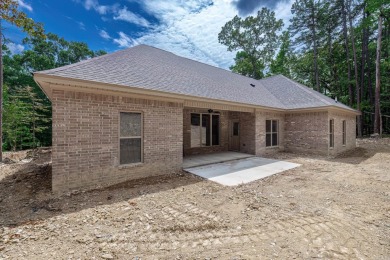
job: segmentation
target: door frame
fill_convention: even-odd
[[[240,129],[241,131],[240,120],[238,119],[230,119],[229,122],[229,151],[236,151],[236,152],[240,151]],[[233,129],[234,123],[238,123],[238,134],[237,138],[238,140],[238,144],[237,149],[233,149],[232,145],[233,135]]]

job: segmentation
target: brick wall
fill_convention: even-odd
[[[52,181],[53,192],[61,192],[73,189],[89,189],[100,186],[106,186],[122,182],[127,180],[168,173],[181,169],[182,163],[183,135],[183,107],[181,103],[174,103],[130,98],[124,97],[57,90],[53,90],[52,106],[53,110],[53,151],[52,160],[53,164]],[[129,166],[119,166],[119,112],[129,112],[136,111],[143,112],[143,163]]]
[[[328,154],[328,112],[305,112],[303,113],[286,113],[285,118],[285,150],[292,152],[296,151],[299,152],[306,152],[320,154]]]
[[[274,112],[262,110],[256,110],[255,115],[255,123],[256,127],[255,129],[256,155],[261,156],[266,154],[270,154],[284,150],[284,140],[285,136],[284,129],[285,129],[284,114],[279,112]],[[278,120],[279,124],[279,131],[278,135],[279,141],[279,147],[266,147],[266,120]]]
[[[255,154],[256,149],[255,144],[255,115],[254,113],[242,112],[229,112],[229,120],[238,120],[240,124],[239,139],[240,137],[240,152],[251,154]],[[228,133],[229,135],[231,134],[231,130],[230,128]],[[228,126],[231,127],[233,126]]]
[[[333,118],[334,122],[334,147],[329,149],[329,154],[334,155],[356,147],[356,117],[357,116],[338,112],[329,112],[328,117],[328,121]],[[346,119],[346,145],[342,145],[342,121]]]
[[[295,113],[287,113],[285,116],[285,147],[287,151],[295,152],[293,151],[314,153],[326,155],[334,155],[352,148],[356,147],[356,116],[349,114],[329,111],[331,112],[317,112]],[[329,148],[329,120],[334,118],[334,148]],[[347,120],[347,141],[345,146],[342,145],[342,120]]]

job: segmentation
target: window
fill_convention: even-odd
[[[211,114],[191,113],[191,147],[202,147],[215,145],[219,145],[220,125],[220,114]]]
[[[239,134],[239,122],[233,122],[233,136],[238,136]]]
[[[345,145],[346,145],[346,120],[343,120],[342,123],[342,144]]]
[[[126,164],[137,163],[142,161],[142,117],[141,113],[125,113],[121,112],[120,115],[120,164]]]
[[[334,146],[334,121],[332,118],[329,122],[329,147],[333,148]]]
[[[278,120],[266,120],[266,147],[274,147],[278,146]]]

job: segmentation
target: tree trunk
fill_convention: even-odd
[[[317,91],[320,92],[319,78],[318,71],[318,65],[317,43],[315,25],[316,27],[315,13],[314,6],[312,6],[312,12],[311,10],[312,16],[312,32],[313,50],[314,68],[314,70],[316,86]]]
[[[0,18],[0,162],[4,161],[3,160],[2,155],[2,138],[2,122],[3,104],[3,95],[2,97],[3,91],[3,68],[2,49],[2,36],[3,38],[2,31],[2,21]]]
[[[373,89],[372,78],[371,62],[371,56],[368,48],[368,44],[369,40],[368,39],[368,34],[367,37],[367,51],[366,56],[367,70],[367,84],[368,90],[367,90],[369,98],[370,106],[373,107],[374,105],[374,98]],[[373,112],[372,110],[371,112]]]
[[[362,41],[362,46],[361,65],[361,77],[360,81],[361,91],[361,98],[362,100],[367,98],[368,97],[364,94],[366,93],[364,86],[365,70],[367,58],[368,44],[368,30],[367,26],[364,26],[363,30]],[[366,12],[364,12],[363,21],[364,21],[367,19],[368,15],[368,13]]]
[[[350,31],[350,35],[352,44],[354,63],[354,69],[356,89],[357,110],[360,111],[360,99],[361,101],[360,93],[360,89],[358,77],[358,69],[357,58],[356,54],[355,41],[353,27],[351,12],[351,1],[347,1],[349,2],[347,6],[349,22]],[[357,115],[357,129],[358,137],[362,137],[362,132],[361,115]]]
[[[350,63],[349,50],[348,41],[347,22],[347,17],[346,11],[345,4],[344,0],[342,0],[342,11],[343,29],[344,43],[345,47],[348,71],[348,75],[347,73],[348,79],[348,86],[349,100],[349,104],[351,107],[354,102],[353,92],[351,83],[351,72]]]
[[[381,123],[380,102],[380,66],[381,48],[382,28],[382,16],[380,15],[379,14],[378,25],[377,47],[376,54],[376,76],[375,97],[375,112],[374,129],[374,133],[381,135]]]

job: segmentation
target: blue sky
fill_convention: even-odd
[[[233,62],[234,53],[228,52],[225,46],[218,43],[218,34],[222,26],[236,15],[244,16],[253,14],[264,5],[275,11],[277,18],[283,19],[286,25],[291,15],[290,10],[293,0],[141,0],[125,0],[119,1],[97,0],[18,0],[21,9],[36,21],[42,22],[46,31],[57,34],[67,40],[82,41],[87,43],[91,49],[96,50],[100,49],[110,52],[140,44],[146,44],[170,51],[176,54],[223,68],[228,68]],[[28,47],[21,44],[24,34],[12,26],[5,25],[4,36],[12,41],[7,45],[16,53]]]

